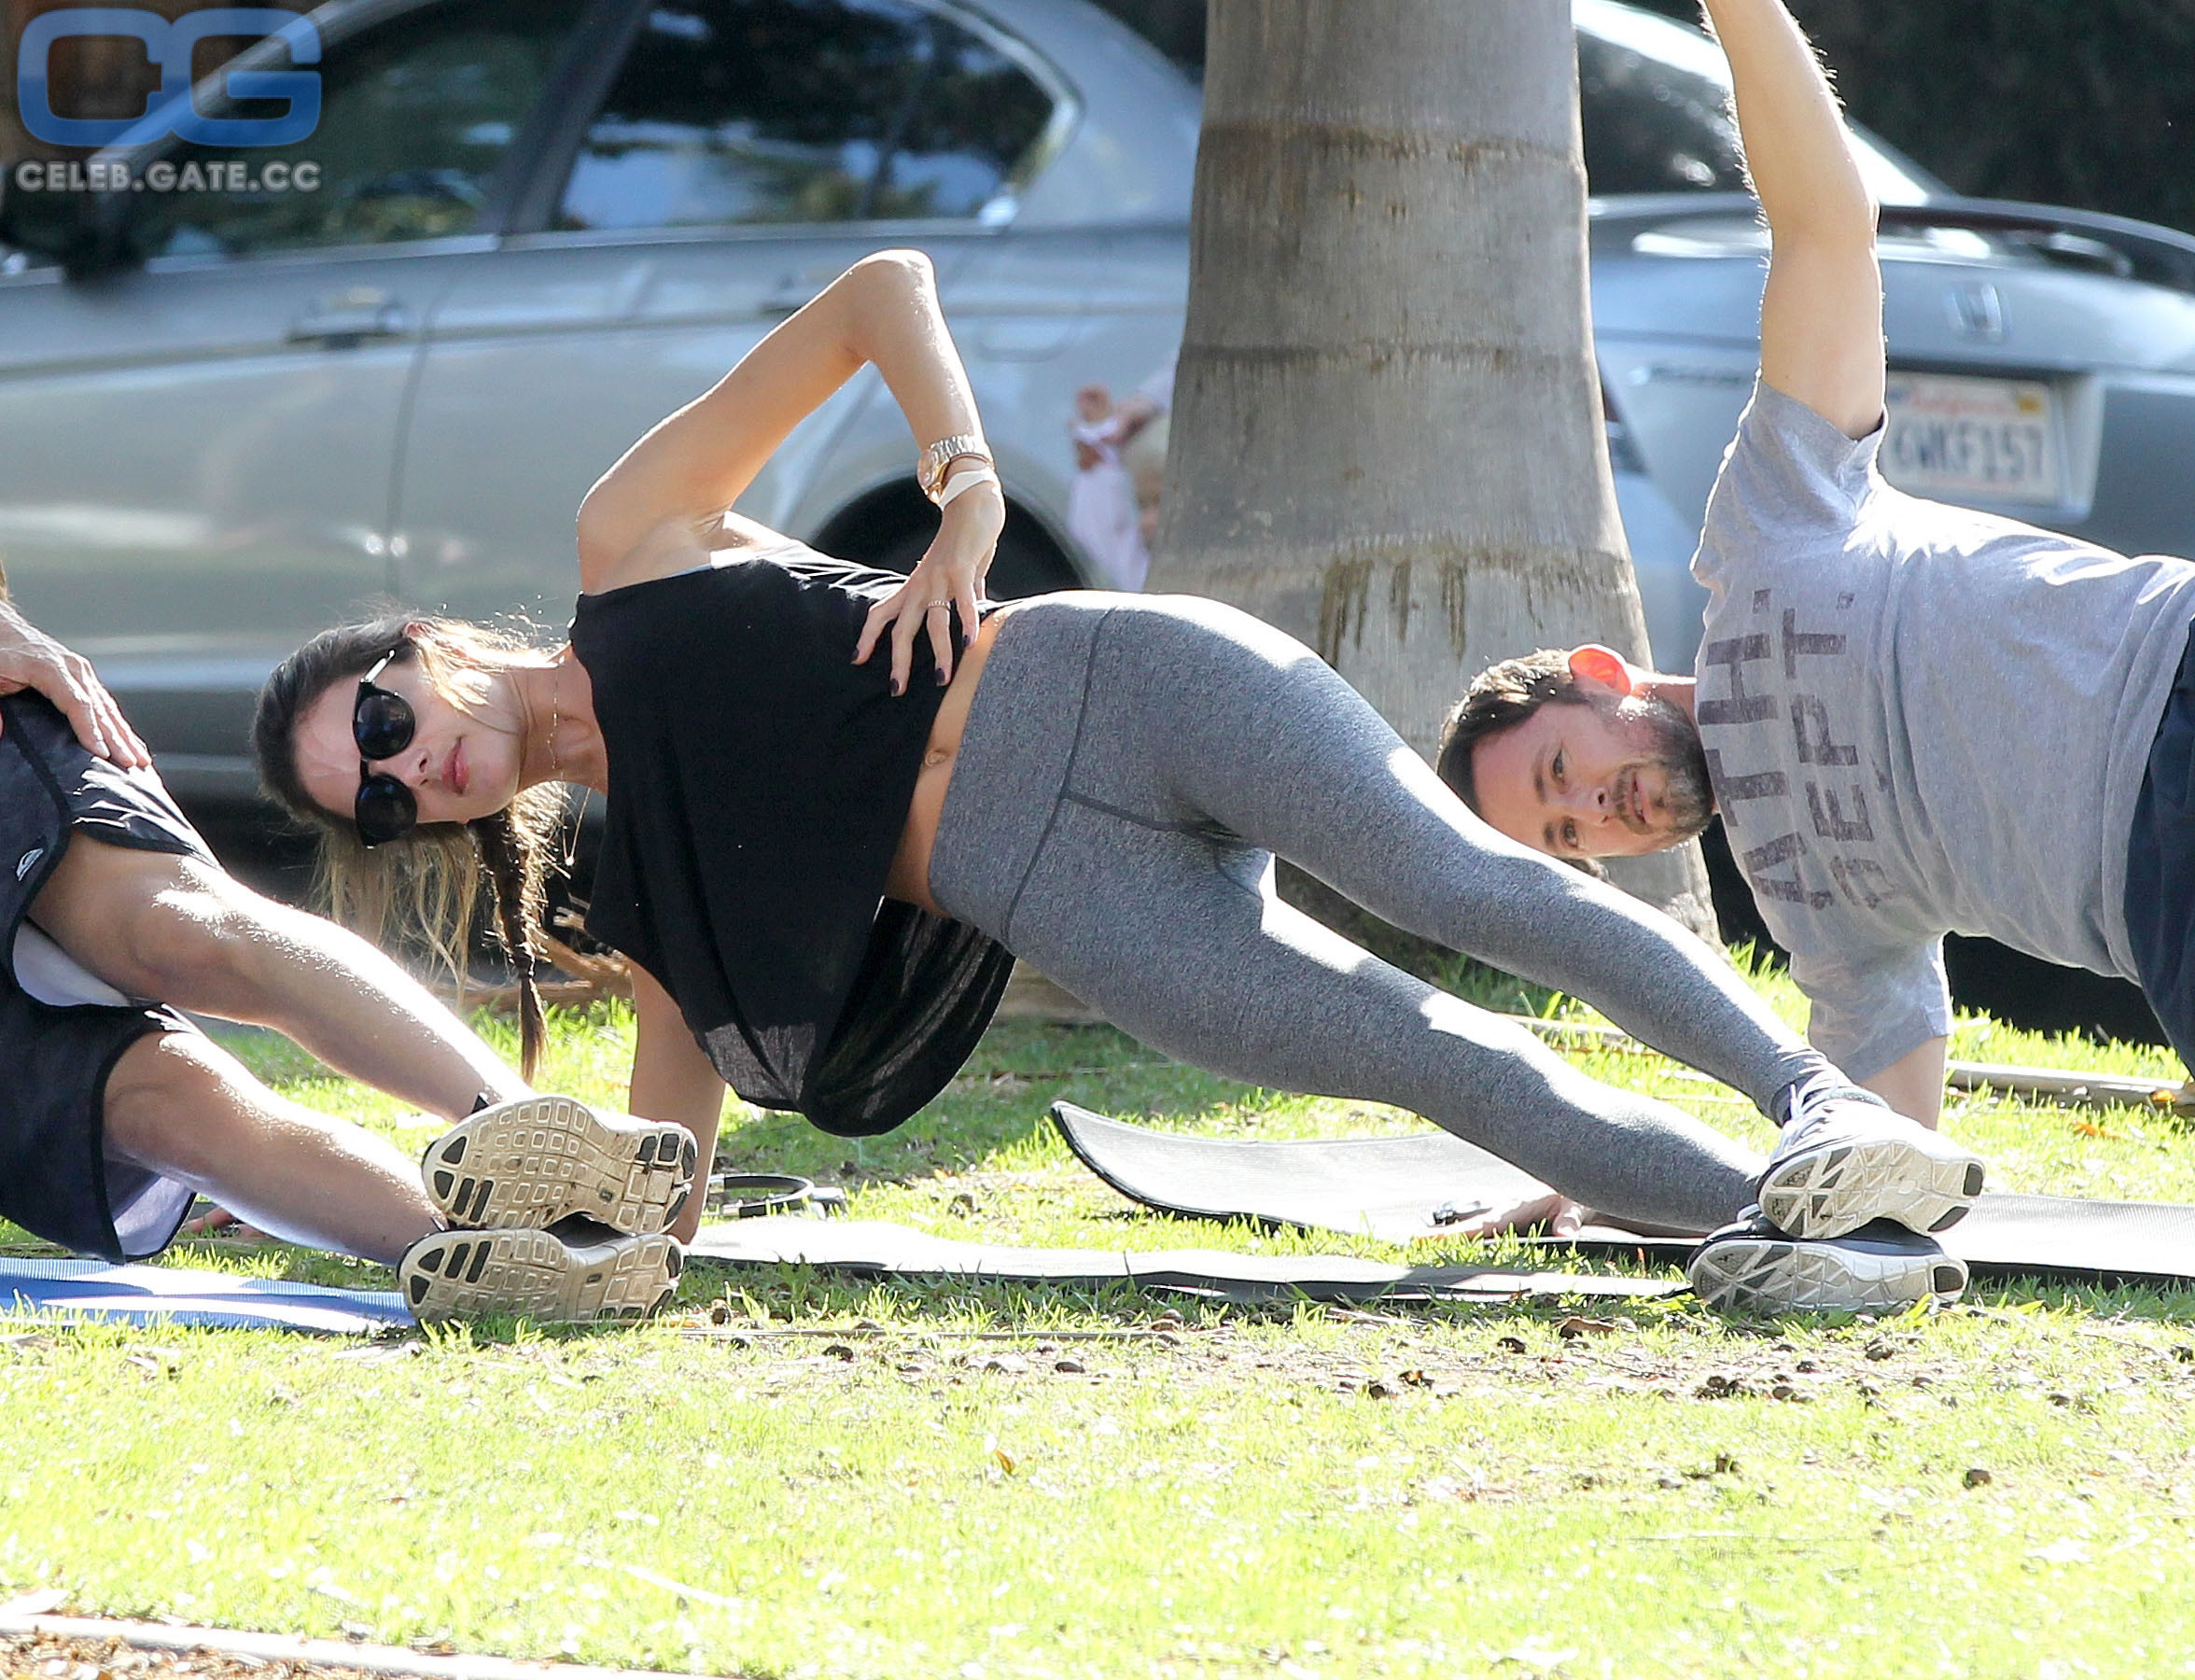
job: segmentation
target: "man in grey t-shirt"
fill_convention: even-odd
[[[2161,557],[2130,558],[2012,522],[1899,494],[1876,470],[1885,385],[1873,210],[1832,106],[1769,85],[1748,45],[1776,0],[1708,0],[1733,65],[1740,124],[1774,246],[1762,308],[1762,375],[1711,497],[1694,572],[1712,593],[1694,678],[1643,672],[1599,646],[1506,662],[1477,679],[1444,735],[1440,772],[1494,827],[1543,851],[1576,858],[1638,853],[1680,843],[1720,807],[1734,854],[1813,1009],[1811,1036],[1826,1056],[1905,1113],[1930,1120],[1939,1113],[1950,1009],[1940,945],[1945,931],[1985,934],[2049,960],[2142,980],[2157,931],[2126,916],[2130,853],[2152,754],[2195,620],[2195,564]]]

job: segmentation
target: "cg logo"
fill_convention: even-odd
[[[210,145],[268,147],[294,143],[313,133],[321,109],[320,76],[311,71],[235,70],[224,77],[225,94],[233,99],[278,99],[287,102],[284,115],[267,118],[208,118],[196,109],[190,95],[192,50],[198,42],[215,36],[280,36],[295,63],[316,63],[320,57],[320,35],[310,21],[291,11],[267,7],[220,7],[190,13],[172,22],[155,12],[125,7],[83,7],[44,12],[24,29],[19,49],[17,88],[21,121],[34,137],[52,145],[102,147],[124,138],[150,140],[171,132],[185,140]],[[134,37],[144,44],[147,59],[161,66],[161,83],[146,114],[118,120],[60,118],[51,108],[48,67],[54,42],[73,36]]]

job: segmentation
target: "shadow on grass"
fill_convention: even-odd
[[[1109,1113],[1183,1124],[1214,1108],[1253,1098],[1256,1089],[1172,1061],[1108,1026],[1005,1022],[993,1027],[967,1065],[937,1100],[893,1132],[867,1138],[840,1138],[818,1130],[796,1113],[762,1111],[729,1114],[716,1151],[720,1169],[790,1173],[853,1189],[874,1183],[907,1183],[940,1173],[966,1171],[1015,1146],[1050,1134],[1047,1108],[1061,1098]]]

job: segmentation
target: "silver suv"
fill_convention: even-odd
[[[1127,30],[1074,0],[1026,0],[980,10],[942,0],[339,0],[320,9],[322,114],[310,138],[277,148],[120,143],[105,153],[133,185],[89,199],[23,189],[11,167],[0,306],[0,549],[25,612],[91,657],[155,749],[171,785],[201,808],[252,796],[244,746],[251,699],[271,665],[312,632],[381,596],[483,618],[521,611],[561,623],[575,591],[572,515],[585,488],[642,430],[704,388],[832,275],[872,249],[912,243],[932,255],[1014,506],[995,575],[1002,594],[1078,582],[1062,534],[1073,466],[1065,431],[1078,383],[1155,369],[1178,344],[1185,290],[1185,228],[1199,110],[1195,88]],[[742,505],[758,517],[848,554],[909,562],[933,514],[912,483],[915,441],[872,370],[851,381],[782,448]],[[188,190],[194,181],[265,180],[268,163],[318,167],[315,190]],[[231,63],[289,63],[276,41]]]
[[[276,148],[183,145],[156,115],[98,159],[105,192],[72,192],[66,165],[10,164],[0,240],[0,549],[26,610],[92,657],[155,747],[171,784],[201,811],[250,799],[245,723],[264,671],[310,633],[381,596],[484,618],[522,611],[560,623],[575,589],[570,518],[585,487],[646,426],[700,391],[826,279],[868,250],[911,243],[930,252],[985,411],[1013,507],[995,581],[1001,594],[1073,584],[1085,574],[1067,533],[1073,391],[1089,381],[1129,386],[1166,362],[1181,332],[1198,93],[1185,74],[1084,0],[338,0],[318,9],[322,112],[309,138]],[[1998,506],[2128,547],[2195,551],[2186,466],[2195,439],[2195,242],[2131,222],[1957,201],[1908,161],[1862,137],[1872,185],[1892,209],[1885,255],[1896,397],[1889,459],[1912,487]],[[1699,615],[1685,562],[1755,358],[1760,251],[1738,168],[1720,54],[1697,33],[1607,0],[1576,0],[1586,146],[1595,190],[1594,306],[1618,485],[1659,660],[1688,669]],[[793,435],[742,506],[833,552],[905,565],[930,520],[910,475],[915,443],[875,376],[865,371]],[[287,68],[288,48],[267,41],[229,68]],[[218,75],[195,95],[207,113],[225,98]]]

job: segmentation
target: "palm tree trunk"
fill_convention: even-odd
[[[1310,643],[1375,704],[1411,746],[1431,756],[1445,711],[1486,664],[1532,648],[1599,639],[1644,663],[1647,638],[1615,502],[1588,317],[1584,177],[1570,9],[1547,0],[1210,0],[1205,115],[1196,171],[1188,320],[1176,385],[1167,496],[1150,587],[1206,594],[1238,605]],[[1703,870],[1693,847],[1619,874],[1626,887],[1713,934]]]

